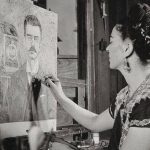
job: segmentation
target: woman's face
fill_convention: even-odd
[[[107,48],[106,50],[109,52],[109,56],[110,66],[111,69],[118,69],[121,65],[122,64],[124,59],[123,48],[123,41],[121,35],[121,33],[120,32],[116,30],[116,26],[115,26],[112,31],[110,38],[110,43]]]

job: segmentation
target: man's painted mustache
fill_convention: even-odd
[[[36,52],[36,50],[34,46],[33,46],[28,50],[32,52]]]

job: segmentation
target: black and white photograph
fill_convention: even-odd
[[[150,46],[150,0],[0,0],[0,150],[150,150]]]

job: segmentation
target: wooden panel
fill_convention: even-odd
[[[85,108],[85,87],[79,87],[77,88],[78,92],[78,105],[84,108]]]
[[[77,59],[71,59],[65,58],[67,59],[58,59],[57,63],[59,64],[57,64],[58,70],[58,75],[59,77],[63,77],[77,79],[78,77],[78,70],[77,63]]]
[[[62,126],[69,125],[73,124],[73,119],[63,108],[63,107],[58,104],[57,107],[57,126]],[[76,97],[76,88],[63,87],[63,90],[67,97],[74,99],[72,98]]]
[[[57,126],[62,126],[69,125],[73,124],[73,119],[63,108],[63,107],[58,104],[57,107]],[[63,90],[67,97],[72,98],[70,99],[74,99],[76,96],[76,88],[63,87]]]
[[[72,79],[66,78],[60,78],[63,88],[64,91],[67,96],[71,98],[76,98],[75,101],[77,104],[84,108],[85,108],[85,89],[86,83],[85,85],[85,80]]]
[[[84,103],[85,97],[85,88],[80,87],[78,88],[63,88],[64,91],[67,96],[75,102],[82,107],[85,107],[85,101]],[[73,118],[62,108],[63,107],[58,104],[57,107],[57,126],[62,126],[69,125],[73,124]]]
[[[109,37],[108,24],[108,17],[104,16],[106,17],[102,18],[102,14],[100,9],[101,9],[100,5],[101,1],[97,0],[94,1],[94,5],[94,44],[95,42],[94,47],[95,58],[94,56],[95,62],[95,76],[96,80],[95,87],[95,102],[94,106],[97,114],[103,111],[108,107],[110,99],[110,74],[108,58],[108,54],[105,50],[105,47],[101,46],[100,48],[100,42],[103,40],[106,44],[106,40],[108,42]],[[107,9],[108,9],[106,6],[106,13],[108,12]],[[107,7],[107,1],[105,1]]]
[[[86,86],[86,91],[88,102],[88,109],[94,112],[95,110],[93,106],[94,106],[95,98],[95,62],[94,58],[95,54],[94,47],[94,32],[93,11],[94,11],[93,8],[93,0],[87,0],[87,4],[86,9],[87,7],[86,14],[86,34],[87,42],[86,40],[87,48],[87,53],[86,55],[87,59],[86,64],[87,62],[86,67],[86,79],[88,86]]]
[[[97,90],[98,88],[97,92],[98,96],[97,98],[98,98],[96,102],[96,105],[97,113],[99,113],[105,110],[108,106],[110,102],[110,72],[108,58],[108,54],[105,50],[104,52],[100,51],[99,52],[98,59],[99,57],[98,64],[98,85]]]
[[[62,105],[61,107],[58,103],[57,106],[57,126],[62,126],[69,125],[73,124],[73,120],[71,116],[62,108]]]
[[[69,97],[76,97],[76,88],[73,87],[73,88],[68,87],[70,88],[66,87],[68,88],[64,87],[63,87],[63,90],[66,96]]]
[[[74,79],[70,78],[60,78],[60,80],[62,83],[63,87],[71,87],[69,88],[74,87],[84,87],[85,89],[86,84],[85,80]]]
[[[78,104],[82,107],[85,107],[85,82],[86,81],[82,80],[67,78],[60,78],[60,80],[62,84],[64,93],[65,93],[67,97],[68,97]],[[57,126],[63,126],[73,124],[73,119],[62,107],[58,105],[57,110]]]

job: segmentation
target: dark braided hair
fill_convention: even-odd
[[[135,5],[130,9],[130,10],[127,18],[122,21],[119,22],[120,25],[117,25],[117,30],[121,32],[123,40],[128,37],[132,40],[134,45],[133,44],[134,50],[137,54],[142,62],[146,64],[150,58],[150,6],[144,3],[139,3]]]

